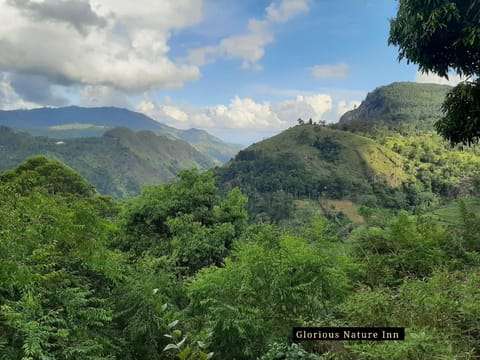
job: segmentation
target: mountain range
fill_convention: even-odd
[[[240,145],[226,143],[203,130],[196,129],[182,130],[171,127],[156,121],[143,114],[125,109],[113,107],[103,107],[89,108],[74,106],[58,108],[42,108],[27,110],[18,110],[0,111],[0,124],[11,128],[24,130],[32,135],[43,136],[60,139],[76,137],[101,137],[107,130],[117,127],[123,127],[133,130],[149,130],[169,138],[186,141],[210,159],[214,164],[219,165],[227,161],[241,149]]]
[[[44,155],[61,161],[77,171],[95,186],[100,193],[120,197],[134,196],[144,184],[164,183],[173,181],[180,170],[193,167],[203,170],[214,168],[218,182],[226,191],[238,185],[249,198],[250,215],[267,221],[279,221],[291,217],[303,206],[310,204],[327,214],[335,207],[357,219],[361,207],[379,207],[395,209],[428,207],[473,191],[475,177],[480,175],[480,152],[478,148],[453,148],[433,131],[433,122],[441,116],[441,104],[450,87],[433,84],[396,83],[376,89],[369,94],[359,107],[345,114],[337,124],[327,126],[311,124],[297,125],[275,136],[255,144],[239,152],[223,166],[219,165],[229,159],[240,148],[225,143],[201,130],[178,130],[159,123],[141,114],[117,108],[67,108],[6,111],[0,112],[0,124],[7,126],[0,128],[0,171],[12,168],[32,155]]]

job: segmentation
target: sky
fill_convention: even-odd
[[[69,106],[118,106],[141,112],[160,122],[182,129],[195,128],[204,129],[226,141],[246,145],[262,140],[296,124],[298,118],[336,123],[342,114],[360,104],[368,92],[396,81],[408,81],[456,84],[460,79],[453,74],[448,80],[433,75],[419,73],[416,65],[397,61],[398,49],[388,45],[389,21],[395,17],[398,4],[395,0],[93,0],[0,0],[0,110]]]

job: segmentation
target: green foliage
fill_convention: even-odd
[[[449,242],[446,231],[437,225],[430,222],[428,218],[415,217],[409,216],[405,213],[401,213],[398,217],[392,220],[385,228],[371,227],[355,231],[351,237],[355,247],[357,255],[366,266],[365,283],[371,286],[380,286],[384,285],[391,286],[397,285],[402,282],[404,278],[424,278],[429,276],[436,267],[447,264],[449,260],[449,255],[444,248]]]
[[[41,158],[36,158],[7,174],[8,181],[0,184],[0,333],[7,344],[0,352],[8,359],[109,359],[115,351],[112,340],[107,334],[110,329],[113,313],[112,307],[107,301],[109,289],[122,280],[123,256],[108,249],[108,244],[115,231],[113,224],[102,216],[102,209],[94,198],[84,197],[82,190],[91,188],[75,173],[66,170],[57,163],[51,163]],[[27,191],[24,180],[33,174],[41,174],[41,178],[30,177],[34,186]],[[63,182],[57,175],[63,173],[67,175]],[[53,195],[48,193],[53,189],[60,189]],[[68,192],[67,197],[58,194]]]
[[[117,346],[121,348],[122,359],[165,359],[162,349],[170,342],[164,335],[169,329],[169,324],[174,320],[178,313],[178,309],[184,306],[185,293],[183,285],[177,281],[171,261],[165,258],[144,257],[137,260],[128,270],[125,280],[113,290],[114,308],[114,323],[118,333]]]
[[[365,205],[358,210],[365,219],[354,224],[347,222],[340,212],[327,210],[335,205],[356,206],[349,201],[295,201],[305,212],[297,218],[282,222],[285,229],[259,223],[248,225],[245,207],[248,201],[237,187],[220,197],[212,172],[182,171],[177,183],[147,187],[139,197],[123,203],[119,220],[120,205],[107,197],[94,195],[89,184],[63,165],[40,158],[31,159],[16,169],[0,175],[0,358],[9,360],[32,359],[122,359],[126,360],[149,359],[286,359],[473,359],[479,356],[480,321],[479,225],[477,200],[468,199],[452,214],[453,205],[422,216],[376,208],[376,202],[408,204],[418,213],[427,212],[439,200],[430,195],[440,187],[440,175],[467,173],[461,182],[451,181],[458,194],[475,192],[476,152],[455,150],[445,156],[441,146],[420,136],[417,143],[406,135],[385,139],[385,148],[371,148],[372,143],[362,138],[318,128],[312,123],[292,132],[309,143],[304,149],[319,154],[314,141],[326,134],[326,143],[339,162],[349,164],[347,139],[363,144],[366,157],[369,150],[377,157],[382,152],[397,161],[391,148],[415,162],[415,174],[396,189],[379,182],[371,185],[372,193],[360,191],[359,198]],[[406,340],[402,342],[314,343],[290,344],[292,326],[406,326]],[[272,193],[269,204],[281,212],[280,201],[294,196],[281,189]],[[241,154],[242,162],[261,160],[264,155],[256,147]],[[283,170],[296,168],[287,156]],[[434,171],[438,163],[445,167],[444,173]],[[321,166],[334,166],[331,162],[321,160]],[[331,220],[319,216],[326,214]]]
[[[220,264],[222,260],[229,252],[235,239],[241,235],[246,225],[247,214],[245,208],[246,200],[238,189],[231,190],[223,201],[220,201],[212,172],[200,173],[194,169],[179,173],[179,182],[171,184],[147,187],[139,197],[130,201],[126,207],[120,220],[121,228],[125,235],[120,244],[123,249],[131,251],[136,257],[146,252],[157,256],[170,256],[174,258],[178,266],[183,267],[188,274],[194,273],[201,268],[213,264]]]
[[[272,343],[268,348],[268,352],[259,359],[262,360],[315,360],[324,359],[324,357],[320,357],[310,353],[306,352],[300,345],[296,344],[287,345],[282,343]]]
[[[42,156],[38,156],[30,158],[13,170],[7,171],[0,175],[0,185],[10,184],[16,191],[22,194],[27,194],[32,192],[41,188],[52,194],[68,194],[84,196],[92,196],[95,192],[94,187],[83,179],[80,175],[59,162],[55,161],[51,161]]]
[[[480,221],[479,216],[472,211],[468,209],[468,208],[464,201],[460,201],[459,204],[460,213],[462,225],[460,228],[459,236],[461,237],[463,247],[468,251],[480,252]]]
[[[476,0],[451,0],[426,2],[419,0],[400,0],[397,17],[391,21],[389,43],[399,47],[399,60],[405,58],[410,62],[417,64],[422,72],[433,72],[443,77],[447,77],[450,67],[460,74],[468,76],[478,74],[480,61],[480,40],[479,15],[480,2]]]
[[[253,145],[247,149],[240,152],[235,159],[222,168],[216,169],[216,177],[225,190],[237,185],[250,199],[248,207],[251,219],[277,223],[282,220],[290,218],[293,214],[295,200],[302,199],[315,200],[319,198],[334,199],[347,199],[358,202],[365,195],[375,196],[379,206],[401,208],[405,205],[401,195],[400,183],[409,177],[403,169],[403,159],[392,151],[367,138],[317,125],[295,126],[274,137]]]
[[[365,99],[358,108],[343,114],[335,128],[356,132],[370,136],[375,133],[377,138],[386,132],[391,131],[402,134],[423,132],[433,130],[433,123],[442,116],[441,105],[451,87],[446,85],[411,83],[406,82],[397,82],[386,86],[382,86],[368,93]]]
[[[452,144],[456,144],[461,143],[470,145],[476,143],[480,140],[480,79],[475,81],[462,83],[456,86],[453,90],[448,93],[447,97],[442,106],[445,116],[436,122],[435,126],[438,132]]]
[[[173,351],[176,352],[176,358],[180,360],[207,360],[213,358],[214,352],[207,353],[209,344],[209,339],[212,333],[205,334],[201,333],[198,339],[191,340],[188,335],[184,335],[180,329],[175,329],[178,325],[178,320],[175,320],[168,325],[170,332],[164,336],[170,339],[170,343],[163,349],[163,352]]]
[[[399,60],[404,58],[419,65],[419,69],[423,72],[433,72],[443,77],[448,77],[449,70],[453,69],[459,74],[469,77],[480,75],[480,28],[479,24],[480,2],[476,0],[451,0],[426,2],[417,0],[401,0],[396,19],[391,20],[389,44],[399,45]],[[479,81],[459,83],[449,94],[442,107],[445,116],[435,124],[440,134],[454,144],[459,143],[470,144],[479,141],[480,130],[479,109],[478,105],[480,97],[480,85]]]
[[[231,257],[226,259],[224,268],[212,267],[201,271],[195,281],[190,284],[191,307],[190,312],[200,321],[210,325],[213,329],[212,347],[223,358],[240,359],[254,359],[256,355],[265,351],[267,342],[289,339],[292,326],[301,324],[305,321],[328,314],[332,306],[342,300],[348,292],[349,284],[345,269],[340,266],[343,262],[335,249],[319,244],[309,244],[304,240],[290,236],[284,236],[277,238],[266,229],[262,229],[255,237],[255,241],[240,244]]]
[[[338,142],[329,137],[325,137],[324,139],[317,138],[312,145],[319,150],[321,158],[329,162],[333,162],[338,159],[342,145]]]
[[[396,290],[385,288],[358,291],[356,295],[349,298],[341,307],[341,313],[347,323],[352,326],[379,326],[406,327],[406,340],[401,342],[388,342],[348,344],[347,348],[353,352],[352,359],[420,359],[449,358],[474,359],[480,350],[478,343],[480,306],[478,289],[480,278],[477,270],[461,272],[435,272],[432,277],[427,280],[407,280]]]
[[[18,133],[8,128],[0,127],[0,171],[7,170],[16,166],[30,157],[41,154],[50,158],[58,160],[74,169],[95,186],[99,193],[117,197],[124,197],[138,195],[142,184],[168,183],[175,180],[177,175],[181,170],[194,167],[202,170],[206,170],[217,164],[198,151],[186,142],[160,136],[148,131],[135,132],[125,128],[118,128],[107,131],[102,137],[90,138],[78,138],[66,139],[61,142],[45,137],[33,137],[23,133]]]

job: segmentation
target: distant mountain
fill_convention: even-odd
[[[173,181],[180,170],[194,167],[202,170],[206,170],[214,166],[215,162],[184,141],[157,135],[153,132],[144,130],[136,132],[126,128],[116,128],[106,131],[102,137],[74,138],[60,140],[43,137],[35,137],[0,125],[0,172],[14,167],[29,157],[35,155],[43,155],[62,162],[80,173],[83,177],[96,186],[97,191],[104,194],[120,197],[135,195],[139,193],[141,185],[148,184],[166,183]]]
[[[44,129],[56,126],[71,124],[89,124],[108,128],[119,127],[126,127],[135,130],[150,130],[155,131],[168,127],[140,113],[120,108],[110,107],[89,108],[74,106],[54,108],[42,108],[27,110],[20,110],[0,111],[0,124],[13,128],[26,129]]]
[[[241,149],[241,145],[228,144],[204,131],[195,129],[185,130],[177,129],[158,122],[143,114],[124,109],[113,107],[86,108],[74,106],[59,108],[43,108],[28,110],[22,110],[0,111],[0,125],[27,131],[31,134],[63,139],[75,137],[84,137],[101,136],[109,129],[117,127],[123,127],[135,130],[150,130],[159,135],[164,135],[172,139],[180,139],[188,142],[211,159],[217,165],[224,163],[234,156]]]
[[[384,127],[391,130],[399,130],[403,128],[416,128],[422,130],[433,130],[433,122],[442,116],[441,105],[447,93],[451,88],[450,86],[434,84],[425,84],[409,82],[401,82],[380,87],[369,93],[366,98],[359,107],[344,114],[340,119],[336,127],[344,130],[357,131],[367,131],[375,127]]]

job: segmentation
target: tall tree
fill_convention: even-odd
[[[434,1],[414,0],[399,0],[399,6],[396,18],[391,20],[390,36],[388,42],[399,47],[399,60],[405,59],[419,65],[420,72],[432,72],[447,78],[450,70],[454,70],[457,74],[465,76],[467,80],[461,83],[451,90],[442,106],[444,117],[436,122],[437,131],[453,144],[461,143],[468,144],[477,143],[480,139],[480,82],[477,77],[480,73],[480,0],[438,0]]]

